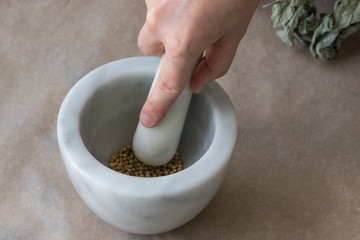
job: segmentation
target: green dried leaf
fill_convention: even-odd
[[[276,28],[285,25],[291,19],[293,14],[294,14],[295,10],[292,5],[291,2],[291,0],[284,0],[286,1],[281,1],[273,5],[271,19],[273,28]]]
[[[295,38],[304,46],[307,47],[310,45],[312,39],[312,35],[310,34],[301,34],[296,31],[294,33]]]
[[[336,50],[339,51],[342,41],[359,30],[360,30],[360,22],[357,23],[352,25],[347,28],[342,30],[338,36],[334,45],[335,45]]]
[[[339,4],[340,4],[342,0],[336,0],[334,4],[334,9],[336,9]]]
[[[271,18],[272,22],[273,28],[276,28],[284,25],[288,23],[293,17],[296,11],[299,7],[303,7],[304,8],[306,12],[312,13],[316,13],[316,9],[315,5],[312,0],[279,0],[271,4],[273,5]]]
[[[336,6],[333,13],[327,14],[322,17],[322,22],[319,26],[314,33],[311,45],[310,46],[310,51],[314,57],[319,57],[323,60],[328,60],[332,59],[337,51],[339,51],[342,40],[348,37],[352,34],[356,32],[360,28],[359,24],[360,20],[360,0],[344,0],[336,2]]]
[[[284,28],[282,31],[278,31],[277,34],[284,42],[291,46],[294,46],[294,41],[293,43],[294,37],[294,31],[297,26],[298,26],[299,22],[303,16],[305,11],[304,12],[303,6],[299,6],[301,7],[297,8],[294,14],[288,23]]]
[[[334,58],[336,54],[337,51],[333,48],[335,47],[330,46],[329,47],[323,48],[318,52],[318,56],[321,57],[319,58],[325,61],[326,60],[330,60]]]
[[[358,0],[343,0],[338,3],[336,8],[334,10],[333,15],[336,22],[336,24],[335,28],[338,29],[343,29],[348,27],[353,24],[360,22],[360,1]]]
[[[300,33],[294,32],[294,35],[295,37],[302,45],[307,46],[308,42],[307,44],[307,39],[303,37],[305,36],[303,35],[298,34]]]
[[[284,42],[291,46],[294,46],[294,39],[295,37],[301,41],[304,45],[308,45],[309,33],[315,29],[317,24],[314,17],[316,12],[315,6],[312,0],[281,0],[273,3],[273,10],[271,20],[272,18],[273,27],[283,26],[283,30],[278,31],[277,34]],[[299,27],[300,23],[302,28],[299,32]]]
[[[329,15],[324,16],[320,25],[318,26],[313,35],[312,41],[310,47],[310,51],[313,56],[316,57],[319,55],[317,51],[318,49],[328,47],[332,42],[329,43],[329,39],[326,35],[332,30],[334,25],[334,20],[330,13]]]
[[[297,29],[300,35],[301,34],[305,34],[303,35],[310,33],[310,32],[314,32],[319,24],[315,17],[315,15],[313,12],[311,15],[301,20],[298,25]]]
[[[276,32],[277,36],[281,38],[283,42],[284,42],[290,46],[294,46],[293,38],[294,39],[293,31],[290,31],[292,30],[286,27],[282,30],[280,30]]]
[[[323,60],[328,60],[333,58],[340,47],[343,40],[360,29],[360,0],[336,0],[334,6],[334,10],[332,13],[320,15],[320,20],[316,19],[316,8],[313,0],[278,0],[271,4],[273,5],[271,20],[274,28],[282,26],[283,30],[277,31],[277,35],[286,43],[291,46],[294,46],[294,38],[298,39],[300,43],[306,46],[310,45],[311,54],[315,57],[319,57]]]
[[[305,34],[309,32],[308,25],[309,25],[306,20],[307,19],[302,19],[299,24],[298,29],[299,34]]]

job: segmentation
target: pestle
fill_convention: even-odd
[[[170,161],[175,154],[177,150],[183,128],[190,103],[192,95],[192,92],[190,88],[190,78],[184,89],[173,105],[169,110],[166,115],[158,125],[152,128],[148,128],[143,126],[139,120],[133,139],[133,147],[135,154],[139,160],[148,165],[157,166],[165,164]],[[158,67],[148,96],[149,96],[156,83],[165,55],[165,53],[162,57]]]

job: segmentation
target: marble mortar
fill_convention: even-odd
[[[133,177],[113,171],[108,166],[108,159],[121,148],[131,143],[138,121],[139,113],[148,93],[160,59],[156,57],[134,57],[111,62],[96,69],[85,76],[74,85],[65,98],[59,111],[57,126],[58,140],[62,158],[71,182],[82,199],[100,218],[112,225],[127,232],[142,234],[155,234],[169,231],[182,225],[194,218],[207,205],[217,192],[223,180],[234,149],[237,135],[237,125],[233,107],[227,95],[216,82],[211,83],[199,94],[193,96],[178,149],[183,162],[184,170],[171,175],[152,178]]]

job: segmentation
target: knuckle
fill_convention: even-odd
[[[172,39],[168,39],[166,42],[166,53],[170,55],[172,59],[180,59],[185,58],[186,54],[190,51],[188,51],[189,46],[188,45],[183,37],[173,37]]]
[[[144,55],[161,55],[163,51],[163,44],[159,41],[157,40],[156,36],[149,36],[149,33],[145,30],[147,29],[142,29],[139,34],[137,41],[137,44],[139,48]]]
[[[175,96],[180,94],[182,90],[174,81],[170,81],[163,78],[157,80],[160,82],[158,82],[159,86],[158,84],[160,90],[168,94],[173,95]]]
[[[175,31],[171,34],[168,34],[165,39],[166,49],[167,53],[174,59],[182,59],[192,54],[194,49],[193,48],[194,38],[194,34],[192,34],[190,29],[184,29],[180,31]]]
[[[139,36],[137,43],[139,48],[144,55],[151,55],[151,50],[146,42],[145,42],[143,37]]]
[[[209,71],[213,77],[214,78],[219,78],[225,75],[228,71],[230,66],[219,66],[215,64],[210,64],[212,63],[207,62],[207,67],[209,70]]]
[[[225,67],[226,68],[222,67],[221,68],[215,69],[214,72],[215,77],[218,78],[223,76],[228,72],[229,68]]]
[[[155,114],[159,112],[160,111],[159,106],[155,105],[151,99],[150,97],[146,102],[145,108],[146,106],[146,112],[152,113],[156,113]]]
[[[149,32],[151,33],[155,32],[155,30],[157,25],[157,21],[154,17],[153,18],[149,12],[147,15],[145,24]]]
[[[151,32],[155,32],[158,26],[160,15],[159,11],[155,8],[153,8],[147,12],[146,17],[146,25],[150,33]]]

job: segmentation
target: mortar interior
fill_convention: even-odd
[[[131,143],[138,123],[140,111],[145,101],[149,91],[153,77],[152,75],[146,74],[133,73],[116,79],[105,81],[97,88],[92,93],[87,100],[80,117],[80,133],[84,143],[89,152],[101,163],[108,166],[108,161],[111,156],[119,151],[119,149]],[[206,89],[202,93],[193,95],[178,148],[184,168],[186,168],[197,162],[209,148],[214,137],[215,126],[213,116],[214,110],[211,106]]]

